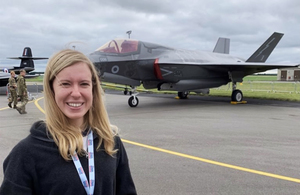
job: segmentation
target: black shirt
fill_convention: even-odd
[[[86,193],[75,167],[72,161],[67,161],[63,159],[59,153],[58,147],[55,143],[47,134],[45,124],[41,121],[37,121],[31,128],[31,134],[26,138],[18,143],[13,149],[3,163],[4,175],[4,179],[0,189],[0,195],[76,195],[85,195]],[[106,153],[102,145],[99,151],[95,151],[100,139],[94,133],[95,177],[95,186],[94,195],[136,195],[136,190],[130,172],[127,155],[124,147],[119,137],[115,135],[115,148],[119,151],[112,157]],[[88,179],[88,159],[85,157],[79,157],[82,166]]]

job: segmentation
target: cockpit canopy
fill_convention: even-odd
[[[115,39],[108,42],[96,50],[97,51],[98,51],[106,53],[114,53],[119,54],[134,53],[138,51],[138,49],[139,41],[135,40],[127,39]]]

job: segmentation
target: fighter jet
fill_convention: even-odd
[[[28,73],[35,70],[34,65],[34,61],[32,60],[40,60],[49,59],[45,57],[32,57],[32,52],[30,47],[25,47],[23,50],[22,56],[20,57],[10,57],[9,59],[21,59],[20,66],[9,66],[5,67],[1,66],[0,69],[1,73],[0,71],[0,87],[5,86],[6,86],[10,77],[10,71],[15,71],[16,74],[19,74],[20,70],[23,69]],[[28,78],[37,77],[38,75],[25,74],[27,75],[24,77]]]
[[[176,49],[156,44],[130,39],[116,39],[108,42],[89,55],[89,57],[95,66],[99,70],[103,81],[131,86],[131,96],[128,101],[129,106],[136,107],[139,102],[137,95],[136,87],[142,84],[145,89],[169,90],[178,92],[178,96],[182,99],[187,98],[188,92],[205,93],[209,93],[209,88],[213,88],[225,85],[229,82],[232,82],[232,90],[231,101],[241,102],[243,99],[243,92],[235,87],[238,82],[242,82],[244,77],[258,72],[262,72],[273,69],[299,66],[299,64],[267,64],[265,62],[282,37],[283,33],[274,32],[247,60],[229,55],[229,48],[230,40],[222,37],[217,43],[213,52]]]

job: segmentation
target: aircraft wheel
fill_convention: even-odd
[[[127,95],[128,94],[128,90],[124,90],[124,95]]]
[[[130,107],[136,107],[138,105],[139,101],[137,97],[132,96],[128,99],[128,103]]]
[[[243,95],[242,91],[238,90],[234,90],[232,93],[231,98],[231,100],[237,102],[241,102],[243,99]]]
[[[188,93],[188,91],[183,91],[185,92],[178,92],[178,97],[181,99],[187,99]]]

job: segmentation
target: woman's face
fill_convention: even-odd
[[[55,95],[55,100],[57,104],[60,109],[70,120],[73,125],[80,127],[83,123],[84,116],[92,106],[93,99],[92,88],[93,86],[92,81],[92,77],[91,72],[87,64],[83,62],[78,62],[62,70],[55,78],[53,83],[53,87]]]

